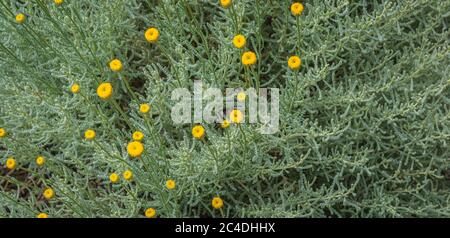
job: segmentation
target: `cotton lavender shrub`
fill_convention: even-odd
[[[449,43],[450,1],[432,0],[360,0],[310,0],[296,3],[288,0],[146,0],[91,1],[87,0],[0,0],[0,217],[338,217],[449,217],[450,213],[450,110],[450,58]],[[176,124],[171,119],[172,93],[177,87],[192,90],[195,80],[200,80],[205,88],[247,88],[251,86],[280,89],[279,130],[272,134],[262,134],[257,129],[259,124],[233,123],[238,117],[222,123]]]

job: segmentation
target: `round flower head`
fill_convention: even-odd
[[[194,138],[199,139],[203,138],[205,134],[205,130],[203,126],[201,125],[197,125],[192,128],[192,134]]]
[[[85,131],[84,135],[85,139],[90,140],[94,139],[96,135],[95,131],[90,129],[89,129]]]
[[[222,7],[227,8],[232,4],[232,0],[220,0],[220,3]]]
[[[223,200],[219,197],[215,197],[213,198],[211,203],[213,208],[218,209],[222,208],[223,206]]]
[[[123,178],[128,181],[132,179],[133,175],[133,173],[129,170],[127,170],[123,172]]]
[[[53,189],[49,188],[48,188],[44,191],[43,196],[48,200],[54,197],[54,193]]]
[[[7,136],[6,135],[6,130],[4,128],[0,128],[0,138],[3,137]]]
[[[150,28],[146,30],[145,35],[146,40],[151,43],[156,43],[159,37],[159,31],[155,28]]]
[[[143,137],[144,139],[144,135],[141,131],[137,131],[133,133],[132,136],[133,140],[138,141],[142,141]]]
[[[20,24],[24,23],[26,19],[26,16],[22,13],[20,13],[16,15],[15,18],[16,22]]]
[[[296,2],[291,5],[291,13],[295,16],[297,16],[301,15],[302,11],[303,11],[304,7],[301,3]]]
[[[238,35],[236,35],[233,39],[233,44],[236,48],[240,49],[244,47],[246,43],[246,37],[240,34]]]
[[[230,120],[234,123],[241,123],[243,120],[243,114],[240,110],[236,109],[235,109],[231,111],[230,116]]]
[[[45,161],[45,158],[42,156],[38,156],[36,159],[36,163],[39,167],[40,166],[44,165]]]
[[[75,83],[71,86],[71,92],[75,94],[76,94],[80,91],[80,87],[79,84]]]
[[[166,188],[170,190],[174,189],[176,185],[175,181],[170,179],[166,181]]]
[[[242,60],[241,58],[243,64],[247,66],[254,65],[256,63],[257,59],[257,58],[255,53],[251,51],[249,51],[245,52],[242,56]]]
[[[102,99],[109,99],[111,96],[113,91],[113,87],[112,87],[111,83],[102,83],[98,86],[97,91],[97,95]]]
[[[225,129],[229,127],[230,126],[230,122],[229,121],[225,119],[221,124],[221,128]]]
[[[288,67],[293,70],[296,70],[300,68],[302,62],[301,61],[300,57],[296,56],[291,56],[288,60]]]
[[[54,0],[54,3],[58,6],[60,5],[65,1],[61,0]]]
[[[132,158],[141,156],[144,150],[144,147],[142,143],[138,141],[134,141],[129,143],[128,142],[127,149],[128,153]]]
[[[11,170],[15,168],[16,168],[16,160],[13,158],[11,157],[7,159],[6,164],[7,169]]]
[[[145,215],[147,218],[154,218],[156,214],[156,210],[152,208],[148,208],[147,210],[146,208]]]
[[[140,105],[139,109],[141,113],[148,113],[150,111],[151,107],[149,104],[143,103],[145,104],[140,104]]]
[[[122,69],[123,68],[122,63],[121,61],[117,59],[113,59],[109,64],[110,69],[115,72],[120,72]]]
[[[113,174],[110,174],[109,178],[112,184],[113,183],[117,183],[119,180],[119,176],[115,173],[111,173]]]
[[[242,91],[238,93],[237,96],[237,100],[240,102],[244,102],[246,98],[246,93]]]
[[[37,215],[37,218],[48,218],[48,214],[45,213],[41,213]]]

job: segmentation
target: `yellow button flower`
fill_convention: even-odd
[[[24,23],[26,19],[26,16],[24,14],[20,13],[16,15],[15,18],[16,22],[20,24]]]
[[[139,109],[141,113],[148,113],[150,111],[151,107],[149,104],[143,103],[145,104],[140,104],[140,105]]]
[[[300,68],[302,62],[301,61],[300,57],[296,56],[291,56],[288,60],[288,67],[293,70],[296,70]]]
[[[242,60],[241,58],[243,64],[247,66],[254,65],[256,63],[257,59],[257,58],[255,53],[251,51],[249,51],[245,52],[242,56]]]
[[[111,96],[113,91],[113,87],[112,87],[111,83],[102,83],[98,86],[97,91],[97,95],[102,99],[109,99]]]
[[[80,91],[80,87],[79,84],[75,83],[71,86],[71,92],[75,94],[76,94]]]
[[[244,47],[246,43],[246,37],[240,34],[238,35],[236,35],[233,39],[233,44],[236,48],[240,49]]]
[[[4,128],[0,128],[0,138],[3,137],[7,136],[6,135],[6,130]]]
[[[48,214],[45,213],[41,213],[37,215],[37,218],[48,218]]]
[[[203,126],[201,125],[197,125],[192,128],[192,134],[194,138],[199,139],[203,138],[205,134],[205,130]]]
[[[246,93],[242,91],[243,92],[239,92],[237,95],[237,100],[240,102],[244,102],[246,98]]]
[[[15,168],[16,168],[16,160],[13,158],[11,157],[7,159],[6,163],[6,167],[10,170],[11,170]]]
[[[113,59],[109,64],[110,69],[115,72],[120,72],[122,69],[123,68],[122,63],[121,61],[117,59]]]
[[[145,215],[147,218],[154,218],[156,214],[156,210],[153,208],[148,208],[147,210],[146,208]]]
[[[110,181],[113,183],[117,183],[119,181],[119,177],[116,173],[112,173],[109,177]]]
[[[44,165],[45,161],[45,158],[42,156],[38,156],[36,159],[36,163],[39,167],[40,166]]]
[[[142,141],[143,137],[144,139],[144,135],[141,131],[137,131],[133,133],[132,136],[133,140],[138,141]]]
[[[166,181],[166,188],[170,190],[174,189],[176,186],[176,184],[174,180],[170,179]]]
[[[304,6],[300,3],[296,2],[291,5],[291,12],[294,16],[298,16],[301,15],[302,11],[304,10]]]
[[[123,178],[128,181],[132,179],[133,175],[132,171],[128,170],[127,170],[123,172]]]
[[[54,0],[54,3],[58,6],[60,5],[65,1],[61,0]]]
[[[227,8],[232,4],[232,0],[220,0],[220,3],[222,7]]]
[[[223,200],[219,197],[214,197],[212,200],[212,207],[216,209],[219,209],[223,207]]]
[[[129,155],[134,158],[134,157],[138,157],[141,156],[144,150],[144,147],[142,143],[138,141],[135,141],[128,143],[127,150]]]
[[[230,120],[234,123],[241,123],[243,120],[243,114],[240,110],[236,109],[235,109],[231,111],[230,116]]]
[[[54,193],[53,189],[49,188],[48,188],[44,191],[43,196],[48,200],[49,200],[54,197]]]
[[[90,140],[94,139],[96,135],[95,131],[90,129],[89,129],[85,131],[84,135],[85,139]]]
[[[146,30],[145,35],[146,40],[151,43],[156,43],[159,37],[159,31],[155,28],[150,28]]]
[[[221,128],[225,129],[229,127],[230,126],[230,122],[229,121],[225,119],[221,124]]]

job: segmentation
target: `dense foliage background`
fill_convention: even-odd
[[[0,0],[0,126],[8,132],[0,141],[0,217],[34,217],[43,211],[51,217],[143,217],[146,209],[152,206],[160,217],[450,217],[450,149],[450,70],[449,37],[450,1],[432,0],[304,0],[304,13],[298,18],[290,13],[291,0],[234,0],[232,8],[222,8],[218,1],[196,0],[106,0],[102,1],[66,0],[60,7],[47,0]],[[258,125],[232,126],[224,130],[219,125],[205,124],[207,136],[204,142],[192,138],[191,125],[175,126],[170,117],[172,90],[180,86],[191,88],[195,79],[201,79],[205,87],[243,87],[245,74],[240,59],[241,51],[233,46],[232,39],[238,33],[247,36],[247,49],[256,52],[258,60],[253,69],[262,86],[280,88],[280,131],[272,135],[262,135],[257,132]],[[134,130],[144,131],[145,155],[140,159],[130,159],[125,148]],[[109,101],[99,99],[95,91],[100,82],[112,82],[115,98],[123,114]],[[134,172],[133,180],[111,184],[108,177],[113,171],[121,175],[126,168]],[[298,72],[287,69],[287,58],[295,53],[303,59],[302,67]],[[148,27],[157,27],[160,35],[157,45],[147,42],[143,34]],[[146,124],[138,108],[143,101],[151,104],[151,125]],[[125,67],[119,74],[111,71],[107,65],[114,57],[121,60]],[[219,195],[225,203],[221,210],[213,210],[210,200]],[[97,133],[95,142],[83,139],[84,130],[91,128]],[[15,157],[18,166],[13,170],[5,169],[5,161],[10,157]],[[48,201],[41,194],[49,186],[55,191],[55,197]],[[17,24],[14,18],[19,12],[28,16],[23,24]],[[38,167],[34,159],[40,154],[46,158],[45,166]],[[176,181],[176,190],[167,190],[164,183],[169,179]],[[80,94],[73,94],[69,88],[74,83],[80,84]],[[138,98],[133,98],[123,84],[128,81]],[[218,156],[214,160],[211,150]]]

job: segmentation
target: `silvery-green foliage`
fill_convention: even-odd
[[[0,139],[0,217],[34,217],[41,211],[54,217],[142,217],[146,208],[155,207],[160,217],[448,217],[450,213],[449,201],[450,65],[449,42],[450,2],[438,0],[304,0],[305,9],[298,23],[289,9],[292,2],[288,0],[233,0],[235,15],[216,1],[196,0],[107,0],[103,1],[67,0],[59,7],[47,0],[0,1],[0,126],[8,131],[8,136]],[[170,117],[172,91],[180,86],[192,89],[193,80],[202,80],[205,87],[245,87],[245,71],[240,63],[241,51],[233,47],[231,41],[236,32],[247,36],[247,49],[255,51],[259,62],[253,68],[252,77],[258,79],[262,87],[280,87],[280,131],[272,135],[262,135],[257,132],[258,125],[232,126],[224,131],[219,125],[204,124],[207,134],[205,142],[193,140],[191,133],[192,125],[174,125]],[[140,159],[128,159],[126,147],[134,130],[143,130],[146,154]],[[99,82],[112,81],[115,99],[126,115],[121,115],[111,104],[98,98],[95,92]],[[120,174],[127,169],[133,169],[134,181],[111,185],[107,176],[113,172]],[[144,33],[149,26],[160,29],[158,46],[145,42]],[[138,109],[141,102],[152,103],[151,125],[147,125]],[[295,53],[302,58],[302,69],[298,72],[288,70],[287,59]],[[109,70],[108,61],[119,58],[125,65],[120,75]],[[83,140],[83,132],[89,128],[96,129],[98,144]],[[222,213],[211,208],[211,198],[218,195],[225,201]],[[18,168],[11,172],[4,168],[4,161],[11,155],[18,161]],[[56,198],[46,202],[41,195],[46,186],[56,191]],[[26,24],[15,24],[14,15],[20,12],[27,14]],[[85,97],[70,93],[70,85],[78,82]],[[135,101],[127,91],[122,80],[128,80],[139,101]],[[164,186],[166,179],[177,181],[177,188],[169,192]],[[39,155],[45,156],[47,163],[39,169],[33,160]]]

